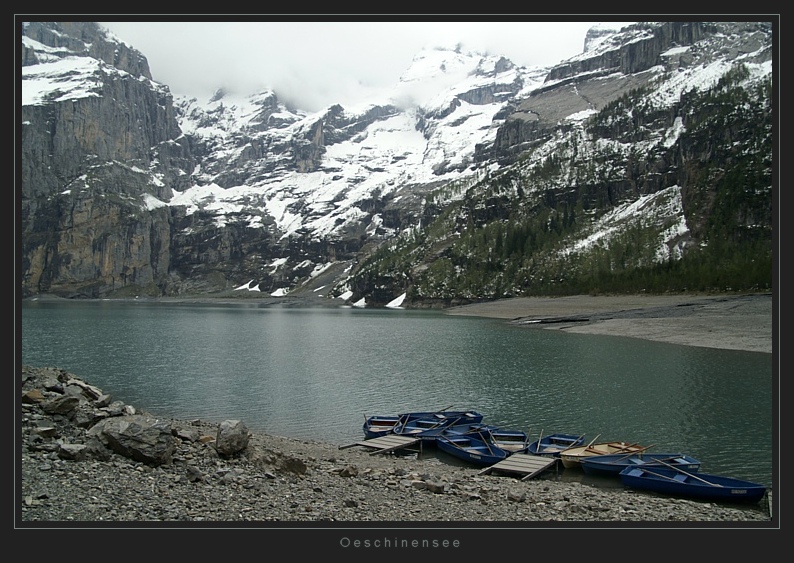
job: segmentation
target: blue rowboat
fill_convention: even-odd
[[[418,420],[443,420],[450,418],[454,420],[459,419],[470,423],[481,422],[483,417],[481,414],[470,411],[451,411],[444,409],[439,411],[421,411],[397,414],[398,415],[376,415],[365,418],[362,428],[365,438],[370,439],[392,434],[398,425],[411,424]]]
[[[496,430],[496,427],[480,422],[461,422],[446,426],[440,431],[439,436],[444,436],[455,437],[472,433],[478,433]]]
[[[597,455],[581,459],[580,464],[585,474],[618,477],[620,472],[627,467],[645,466],[650,467],[665,467],[665,464],[681,468],[689,472],[698,472],[701,465],[700,461],[690,456],[679,453],[651,453],[641,452],[639,453],[619,454]]]
[[[481,423],[484,415],[472,410],[468,411],[447,411],[434,413],[429,416],[408,417],[396,424],[391,432],[396,435],[409,436],[419,438],[425,443],[432,445],[437,437],[445,430],[454,425]]]
[[[528,437],[527,433],[520,430],[505,429],[479,422],[481,423],[457,423],[443,429],[438,437],[452,437],[465,436],[473,434],[480,439],[489,441],[488,443],[510,452],[522,451],[526,450],[528,443]]]
[[[698,472],[693,473],[672,467],[648,467],[642,465],[635,467],[628,467],[622,470],[619,474],[622,483],[629,488],[675,496],[714,501],[740,502],[757,503],[763,498],[766,492],[766,487],[760,484],[740,479]]]
[[[578,436],[571,434],[556,433],[543,437],[529,444],[526,451],[530,454],[548,456],[559,458],[561,453],[568,449],[585,444],[585,435]]]
[[[442,451],[471,464],[482,466],[490,466],[503,460],[514,452],[501,448],[492,442],[487,432],[470,432],[465,434],[455,435],[441,435],[436,438],[435,445]]]
[[[529,444],[529,438],[526,432],[520,430],[516,430],[497,428],[489,429],[489,438],[492,443],[499,447],[512,453],[519,452],[525,452]]]
[[[375,415],[366,418],[362,427],[364,435],[366,439],[376,438],[382,436],[387,435],[392,433],[393,429],[400,421],[402,416],[408,416],[406,415]]]

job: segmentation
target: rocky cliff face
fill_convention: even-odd
[[[480,156],[480,160],[490,158],[505,159],[519,154],[531,143],[546,139],[555,132],[566,117],[581,111],[601,110],[607,104],[633,89],[649,87],[660,77],[655,70],[662,68],[666,72],[674,72],[715,60],[715,54],[720,53],[719,60],[732,61],[745,58],[752,53],[759,53],[756,61],[769,60],[770,53],[761,48],[769,45],[770,26],[756,23],[717,24],[702,22],[672,22],[659,24],[636,24],[627,28],[621,35],[591,31],[585,42],[591,49],[550,69],[542,87],[533,90],[528,97],[516,101],[510,108],[506,122],[500,129],[487,157]]]
[[[167,86],[152,81],[146,58],[92,22],[29,22],[22,25],[22,81],[20,173],[22,296],[52,293],[66,297],[152,296],[231,292],[249,280],[262,292],[317,290],[327,284],[337,295],[354,287],[357,299],[368,295],[372,303],[384,303],[407,288],[390,274],[378,282],[346,279],[361,268],[372,251],[431,224],[464,198],[478,225],[510,216],[505,210],[529,205],[533,184],[520,186],[521,199],[492,194],[494,173],[531,161],[530,154],[564,155],[563,145],[579,147],[577,160],[597,169],[605,155],[587,157],[592,139],[655,148],[614,159],[611,166],[626,172],[598,187],[593,175],[585,182],[555,179],[554,191],[597,194],[608,189],[610,198],[592,197],[593,205],[607,206],[681,185],[691,233],[698,241],[708,229],[711,210],[724,205],[716,192],[701,188],[705,159],[720,153],[754,127],[761,146],[771,134],[753,112],[720,129],[718,136],[691,136],[677,144],[672,132],[678,123],[708,121],[694,96],[685,97],[672,78],[693,76],[693,68],[726,74],[738,64],[750,65],[752,76],[771,62],[771,24],[683,22],[637,25],[620,32],[588,35],[585,53],[549,69],[524,69],[503,58],[448,52],[423,53],[401,79],[402,97],[354,111],[337,104],[313,115],[283,105],[273,91],[242,97],[220,91],[208,103],[173,98]],[[406,104],[412,83],[430,83],[438,69],[461,76],[459,85],[438,90],[433,97]],[[604,112],[641,88],[649,98],[675,97],[637,120],[637,110],[624,104],[623,112],[607,119]],[[765,206],[756,204],[742,206],[742,222],[772,223]],[[472,223],[459,216],[456,229]]]
[[[156,295],[170,268],[170,209],[152,203],[172,197],[172,190],[188,188],[187,171],[194,166],[187,140],[182,137],[169,90],[151,81],[147,60],[140,53],[107,37],[96,24],[83,22],[32,22],[25,27],[23,44],[24,80],[31,85],[31,97],[22,106],[21,176],[23,295],[51,292],[66,296],[96,297],[126,290]],[[40,98],[33,95],[39,80],[57,80],[61,85]]]

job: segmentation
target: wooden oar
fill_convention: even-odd
[[[437,422],[431,426],[425,429],[420,430],[420,432],[425,432],[430,430],[434,430],[443,424],[446,427],[450,427],[463,418],[461,415],[456,418],[452,419],[446,418],[442,420]],[[436,414],[438,413],[433,413]]]
[[[398,420],[392,428],[392,433],[399,435],[405,434],[405,425],[408,421],[409,417],[409,413],[404,413],[399,415],[398,416]]]
[[[662,458],[654,459],[652,458],[648,460],[636,465],[636,467],[643,467],[643,469],[645,465],[653,465],[657,462]],[[634,455],[634,453],[621,457],[611,461],[605,462],[603,463],[610,464],[620,464],[620,462]],[[665,460],[670,461],[675,459],[679,456],[674,456],[672,457],[664,458]],[[641,461],[643,459],[640,457]]]
[[[672,461],[678,458],[678,456],[672,456],[674,457],[663,458],[665,459],[659,458],[654,459],[652,458],[647,461],[643,461],[643,463],[638,465],[641,465],[639,466],[652,465],[659,463],[663,464],[664,461]]]
[[[587,452],[593,453],[593,452],[601,454],[602,452],[592,446],[600,436],[600,432],[593,440],[585,446],[577,446],[576,449],[581,448],[581,451],[571,455],[576,455],[580,457],[586,457]],[[573,445],[566,449],[574,448]]]
[[[541,450],[540,452],[541,446],[541,441],[543,433],[543,429],[541,429],[537,443],[536,453],[539,455],[541,454]]]
[[[560,450],[559,456],[570,464],[579,464],[582,458],[595,454],[599,454],[604,453],[593,447],[593,445],[600,435],[599,433],[588,445],[576,445],[581,437],[576,440],[566,447]]]
[[[650,470],[643,467],[639,468],[644,472],[655,476],[673,481],[678,483],[680,481],[678,481],[672,477],[654,472]]]
[[[613,453],[618,453],[623,452],[635,447],[639,446],[639,443],[634,443],[628,445],[622,446],[616,449],[617,450]],[[641,448],[636,450],[632,450],[632,453],[636,453],[639,451],[643,451],[648,448],[646,446],[645,448]]]
[[[477,433],[485,444],[488,449],[488,450],[491,455],[495,455],[489,443],[488,438],[487,440],[480,430]]]
[[[579,441],[583,439],[585,435],[581,435],[574,441],[570,445],[566,447],[559,451],[563,452],[576,446],[579,442]]]
[[[586,446],[587,448],[591,447],[600,436],[601,435],[600,433]]]
[[[397,421],[394,426],[398,426],[407,422],[410,416],[409,413],[403,413],[398,415]]]
[[[464,417],[460,416],[453,419],[447,418],[443,418],[434,424],[425,428],[419,428],[415,431],[418,433],[422,432],[423,433],[429,430],[434,430],[443,424],[446,426],[451,426]],[[452,408],[452,405],[433,413],[433,415],[436,415]],[[403,423],[403,430],[405,427],[405,423]],[[408,419],[404,422],[408,423]],[[447,422],[451,420],[453,422]],[[403,432],[400,432],[401,435]]]
[[[688,472],[680,468],[660,460],[657,460],[663,465],[673,469],[688,476],[715,487],[722,487],[724,486],[718,483],[713,483],[702,478],[694,474]]]
[[[411,432],[406,432],[406,426],[410,420],[410,413],[405,413],[400,417],[400,421],[395,426],[395,430],[400,430],[395,434],[404,434],[409,433],[413,434],[426,431],[434,428],[446,420],[444,419],[427,428],[417,428]],[[429,416],[434,416],[452,407],[450,406],[432,413]],[[417,421],[426,419],[426,417],[421,417],[414,419]]]
[[[424,432],[438,428],[442,424],[446,423],[446,420],[442,420],[426,428],[419,430],[420,432]],[[450,426],[452,425],[448,425],[446,426]]]
[[[641,450],[634,451],[627,454],[621,457],[616,459],[614,462],[609,462],[612,463],[623,460],[634,455],[640,454],[644,452],[646,450],[654,446],[655,445],[650,445]]]

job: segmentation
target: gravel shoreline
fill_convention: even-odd
[[[90,438],[87,420],[112,416],[146,415],[130,405],[119,404],[75,375],[56,368],[22,368],[23,390],[21,457],[21,488],[18,507],[20,524],[54,526],[78,522],[88,526],[111,522],[188,523],[192,525],[222,522],[256,523],[270,527],[282,523],[311,522],[335,525],[354,522],[379,523],[541,523],[637,522],[654,523],[771,523],[767,502],[746,506],[726,505],[652,495],[619,488],[599,488],[576,482],[560,482],[553,472],[525,481],[509,475],[479,474],[480,468],[447,464],[433,456],[411,453],[403,455],[375,454],[360,446],[344,448],[327,444],[249,432],[250,441],[238,455],[223,455],[214,447],[219,425],[198,421],[168,420],[176,445],[171,462],[157,465],[143,463],[104,448]],[[81,398],[81,406],[64,414],[49,406],[65,395],[77,395],[88,386],[94,399]]]
[[[349,448],[252,432],[247,447],[237,456],[221,456],[213,445],[219,427],[202,421],[169,420],[173,435],[180,435],[172,463],[154,467],[116,454],[69,459],[63,452],[62,444],[86,444],[88,432],[64,415],[47,414],[42,406],[63,392],[45,387],[44,380],[83,380],[56,368],[22,368],[23,394],[37,388],[43,397],[39,402],[23,402],[17,456],[16,531],[92,530],[224,530],[228,527],[272,532],[302,549],[334,549],[349,558],[362,553],[380,557],[387,546],[404,557],[424,549],[476,552],[481,534],[525,532],[538,528],[620,533],[623,542],[632,530],[685,530],[780,529],[768,498],[753,506],[728,505],[645,494],[620,487],[599,488],[583,483],[559,480],[553,471],[526,481],[505,474],[479,475],[480,468],[449,465],[430,455],[374,455],[362,446]],[[713,330],[696,340],[690,331],[690,344],[772,353],[772,297],[765,295],[714,297],[681,296],[643,302],[645,307],[635,307],[636,303],[592,297],[585,300],[532,298],[463,306],[447,310],[449,314],[481,315],[504,319],[534,327],[669,340],[670,332],[707,321]],[[636,322],[661,322],[661,332],[638,334]],[[613,321],[635,324],[630,334],[623,333]],[[458,541],[456,548],[431,543]],[[146,413],[137,407],[126,405],[127,412]],[[403,550],[402,541],[421,543]],[[304,538],[315,545],[300,546]],[[723,336],[733,330],[732,340]]]

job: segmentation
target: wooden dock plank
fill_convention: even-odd
[[[772,488],[768,488],[767,491],[767,504],[768,512],[771,519],[773,516],[773,492]]]
[[[343,449],[356,446],[361,446],[377,450],[370,455],[386,453],[402,449],[407,448],[420,442],[419,438],[394,435],[385,436],[358,441],[348,445],[340,446],[339,449]]]
[[[557,459],[553,457],[535,455],[531,454],[516,453],[509,456],[505,459],[493,465],[483,469],[477,474],[488,474],[495,470],[505,472],[523,474],[522,481],[531,478],[541,473],[556,463]]]

